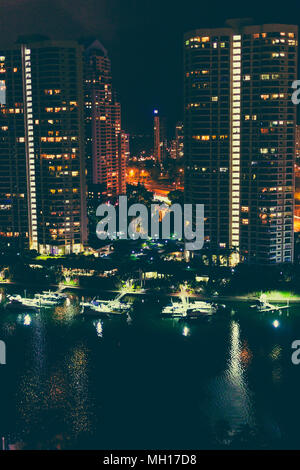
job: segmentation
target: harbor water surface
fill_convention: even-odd
[[[263,315],[249,309],[249,304],[242,302],[231,302],[228,315],[217,315],[209,321],[198,321],[191,324],[172,319],[160,319],[162,300],[138,298],[129,317],[102,319],[80,315],[78,295],[70,294],[70,300],[58,307],[43,309],[38,313],[10,312],[0,309],[0,339],[6,342],[7,364],[0,366],[0,433],[10,442],[23,441],[26,448],[109,449],[147,449],[300,448],[299,424],[300,420],[299,392],[300,388],[300,367],[292,364],[292,342],[300,338],[300,306],[295,305],[287,312]]]

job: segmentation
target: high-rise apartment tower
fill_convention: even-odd
[[[291,99],[292,90],[291,85],[297,74],[297,58],[298,32],[296,26],[276,24],[252,25],[246,20],[230,20],[224,28],[194,30],[186,34],[184,47],[185,107],[185,201],[192,203],[203,203],[205,207],[205,240],[212,250],[227,248],[234,251],[231,258],[232,265],[240,261],[264,264],[291,262],[293,258],[294,164],[295,148],[296,108]]]
[[[8,237],[12,236],[27,240],[29,247],[43,253],[59,254],[80,252],[86,240],[86,199],[84,141],[82,48],[74,41],[51,41],[41,37],[22,38],[13,48],[0,53],[1,74],[0,115],[1,126],[0,133],[1,144],[0,213],[1,234]]]
[[[129,156],[129,140],[122,130],[121,121],[121,106],[117,99],[112,83],[111,68],[111,64],[106,51],[102,45],[98,40],[94,40],[85,49],[85,110],[87,153],[87,171],[88,185],[101,188],[102,192],[108,196],[122,194],[126,194],[126,163]]]

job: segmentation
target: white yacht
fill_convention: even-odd
[[[90,314],[107,316],[108,315],[122,315],[128,313],[131,308],[131,304],[120,301],[125,294],[125,291],[119,295],[113,300],[93,300],[90,302],[81,302],[82,313],[86,313]]]
[[[251,308],[255,308],[258,312],[264,313],[269,312],[277,312],[282,313],[282,310],[285,310],[290,308],[289,299],[287,303],[287,304],[282,306],[276,305],[274,305],[269,302],[268,302],[266,294],[261,294],[261,295],[257,301],[256,299],[256,303],[255,305],[251,305]]]
[[[171,305],[169,305],[163,308],[162,313],[163,316],[177,317],[181,317],[184,314],[185,310],[185,309],[182,303],[180,302],[172,302]]]
[[[65,298],[64,294],[57,293],[49,291],[50,292],[44,292],[41,294],[35,294],[34,298],[30,298],[24,297],[18,294],[12,295],[7,295],[9,302],[7,305],[10,308],[12,308],[12,302],[15,307],[21,306],[33,308],[37,309],[41,307],[52,307],[62,302]]]
[[[211,316],[217,312],[217,307],[215,304],[203,301],[199,301],[197,300],[190,302],[187,293],[186,287],[184,285],[181,289],[181,295],[180,293],[181,302],[173,302],[169,305],[163,308],[162,313],[162,317],[170,317],[182,319],[193,319],[202,318],[207,316]]]
[[[212,303],[201,301],[195,301],[189,304],[189,306],[188,311],[193,310],[191,311],[197,312],[198,310],[199,313],[211,315],[215,313],[216,313],[217,309],[216,305]]]

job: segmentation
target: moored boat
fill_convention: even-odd
[[[286,305],[282,305],[282,306],[278,305],[274,305],[269,302],[268,303],[267,297],[264,293],[256,300],[255,304],[250,306],[250,308],[255,309],[259,312],[262,313],[273,312],[277,312],[282,313],[283,309],[284,310],[290,309],[289,300]]]

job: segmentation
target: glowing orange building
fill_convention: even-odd
[[[99,186],[103,194],[112,195],[124,194],[126,191],[126,162],[129,155],[129,137],[122,131],[121,120],[121,106],[117,99],[112,83],[111,68],[110,60],[105,49],[99,41],[95,40],[88,45],[85,50],[85,82],[86,86],[85,99],[86,142],[87,164],[87,171],[88,185]]]

